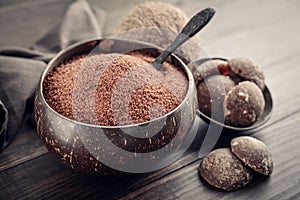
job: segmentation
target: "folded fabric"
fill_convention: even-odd
[[[8,141],[4,138],[6,138],[6,134],[8,119],[8,112],[6,108],[0,99],[0,147],[2,147],[6,145],[5,142]],[[1,153],[1,148],[0,151]]]
[[[33,95],[42,72],[50,59],[59,51],[75,43],[83,40],[101,37],[104,23],[105,14],[103,10],[99,8],[90,6],[88,2],[84,0],[66,0],[62,1],[56,0],[48,0],[44,1],[32,1],[0,9],[0,36],[0,99],[3,103],[0,104],[0,131],[0,151],[6,147],[17,133],[25,114],[33,114]],[[4,120],[4,116],[8,117],[8,121]]]
[[[54,53],[71,45],[79,41],[96,38],[100,38],[102,35],[102,30],[104,23],[104,12],[98,8],[99,9],[93,8],[89,5],[87,1],[83,0],[79,0],[74,3],[70,5],[63,19],[57,24],[46,34],[42,37],[34,44],[33,49],[43,52],[50,52]]]

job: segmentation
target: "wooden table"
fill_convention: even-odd
[[[173,0],[171,2],[183,9],[190,16],[199,10],[208,6],[213,6],[217,8],[217,14],[210,24],[201,33],[201,44],[211,56],[220,56],[228,58],[243,56],[253,59],[261,65],[266,76],[266,82],[272,93],[274,101],[274,111],[271,118],[264,127],[259,130],[251,132],[252,136],[261,140],[270,148],[274,162],[274,172],[269,178],[263,177],[258,177],[248,186],[240,190],[232,192],[226,192],[210,187],[199,178],[198,167],[201,160],[197,157],[201,142],[201,137],[197,136],[193,144],[181,158],[169,166],[156,172],[147,174],[135,174],[119,177],[105,177],[84,175],[75,173],[63,165],[51,154],[46,149],[38,137],[35,131],[22,129],[13,142],[0,156],[0,199],[114,199],[118,198],[125,199],[300,199],[300,79],[300,2],[296,0],[250,1],[235,0],[226,2],[221,0],[207,1],[186,0],[186,1]],[[120,17],[126,13],[136,1],[115,1],[107,2],[94,0],[93,3],[107,10],[112,22],[106,29],[107,35],[117,23]],[[229,139],[235,135],[226,131],[217,145],[222,146],[228,145]],[[199,135],[207,129],[208,125],[200,121]]]

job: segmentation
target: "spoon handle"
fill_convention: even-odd
[[[205,27],[214,15],[215,13],[215,9],[211,8],[206,8],[198,13],[194,16],[189,21],[182,30],[172,43],[167,47],[167,49],[158,56],[153,63],[156,66],[163,63],[168,56],[173,52],[181,45],[190,38],[194,36],[197,33],[204,27]]]

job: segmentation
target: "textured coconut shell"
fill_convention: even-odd
[[[165,48],[172,42],[188,21],[188,19],[183,11],[176,7],[168,3],[162,2],[144,2],[144,3],[137,5],[121,22],[115,31],[118,37],[137,40],[147,42]],[[176,54],[182,58],[186,63],[198,59],[200,55],[199,38],[195,35],[193,39],[188,41],[176,50]]]

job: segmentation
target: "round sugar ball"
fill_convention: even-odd
[[[234,58],[229,60],[228,62],[231,69],[235,74],[246,80],[252,81],[252,82],[256,83],[261,90],[264,90],[265,84],[265,79],[264,74],[261,68],[258,64],[251,60],[247,58],[244,58],[240,57],[238,58]]]
[[[221,148],[213,151],[208,154],[202,161],[199,168],[200,174],[203,178],[205,180],[211,185],[215,187],[229,191],[236,190],[241,188],[248,184],[252,179],[253,174],[252,170],[245,165],[242,161],[231,152],[229,148]]]
[[[225,123],[231,125],[243,127],[249,126],[256,122],[263,112],[265,104],[265,102],[263,94],[259,87],[255,83],[248,81],[241,82],[230,90],[225,97],[223,106],[225,118]]]
[[[227,76],[219,75],[215,75],[209,77],[204,81],[200,83],[197,87],[197,94],[199,107],[200,111],[207,115],[207,116],[212,117],[217,120],[223,120],[223,103],[225,96],[230,89],[235,86],[235,83]]]
[[[258,172],[264,175],[271,175],[271,174],[273,170],[273,162],[271,154],[267,146],[262,142],[252,137],[246,136],[241,136],[235,138],[231,140],[231,148],[232,152],[246,164],[253,169]]]

